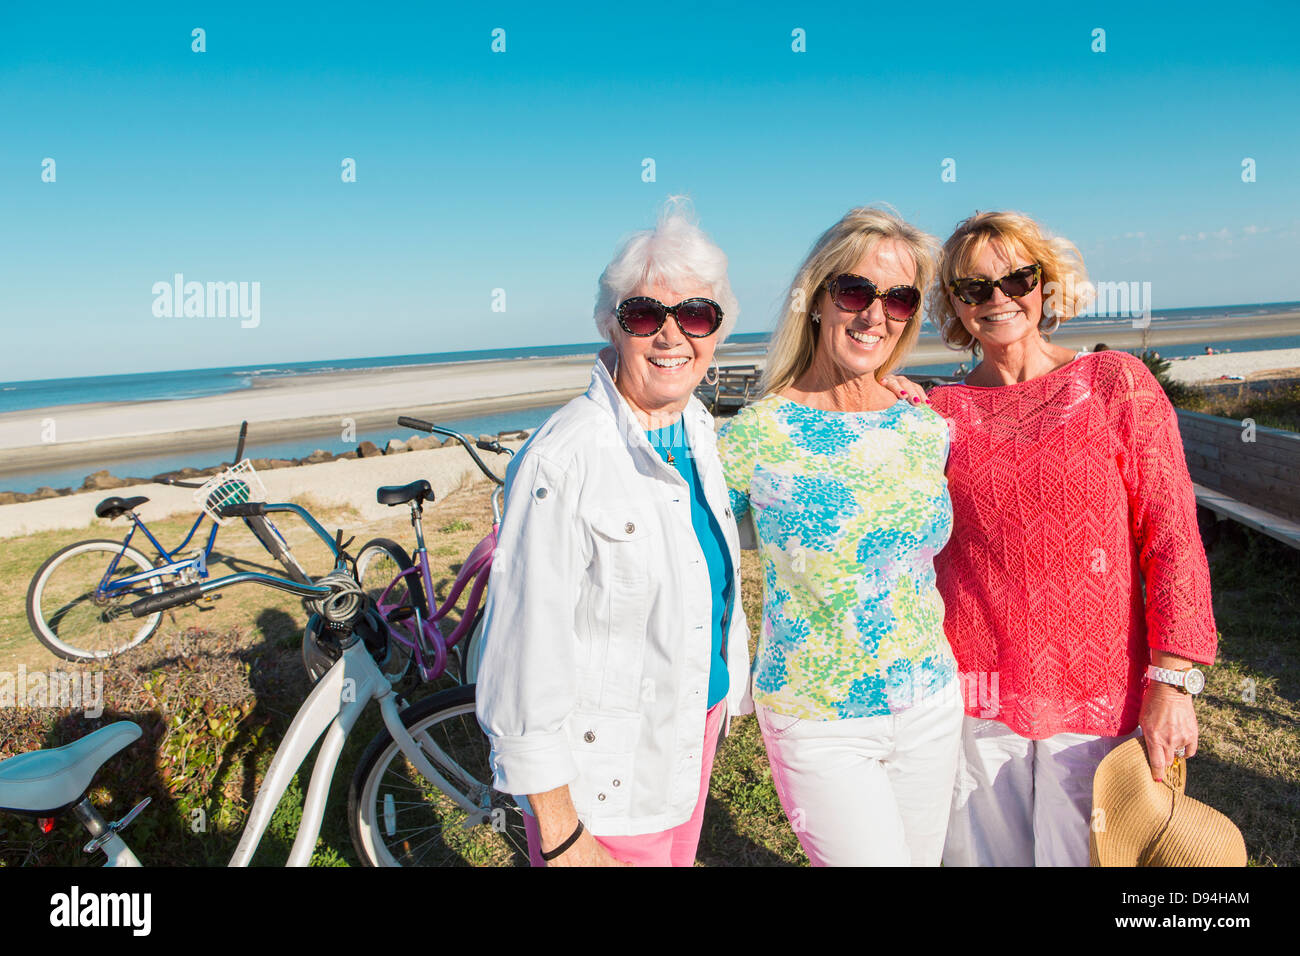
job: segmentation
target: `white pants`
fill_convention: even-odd
[[[960,753],[943,861],[945,866],[1089,866],[1089,832],[1094,774],[1099,763],[1113,748],[1135,734],[1116,737],[1063,733],[1039,740],[1022,737],[998,721],[964,717]]]
[[[779,800],[813,866],[938,866],[949,815],[963,710],[960,693],[940,693],[894,715],[819,721],[782,716],[760,705],[758,716]]]

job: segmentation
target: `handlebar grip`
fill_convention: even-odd
[[[420,431],[428,432],[432,432],[434,428],[432,424],[426,421],[406,416],[400,416],[397,421],[399,426],[410,428]]]
[[[265,515],[265,502],[244,502],[242,503],[231,503],[220,506],[219,511],[222,517],[249,517]]]
[[[172,589],[146,597],[132,603],[128,608],[134,617],[143,617],[176,606],[192,602],[202,596],[202,585],[198,583]]]

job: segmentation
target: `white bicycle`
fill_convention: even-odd
[[[351,784],[348,816],[357,853],[368,866],[526,863],[527,847],[521,813],[510,798],[492,789],[487,742],[474,717],[473,685],[459,686],[408,705],[393,689],[410,665],[409,647],[391,638],[389,628],[357,581],[347,552],[299,505],[249,502],[223,506],[224,516],[245,517],[283,511],[296,513],[329,545],[335,556],[334,571],[314,583],[303,583],[258,572],[242,572],[153,594],[130,605],[137,618],[198,600],[207,593],[239,583],[257,583],[301,596],[311,615],[303,639],[304,662],[315,683],[275,753],[229,866],[249,866],[284,793],[310,751],[323,736],[287,866],[308,866],[319,835],[329,791],[346,738],[370,703],[378,704],[384,725],[363,754]],[[0,761],[0,811],[51,819],[70,811],[91,836],[85,852],[104,851],[108,866],[139,866],[140,862],[119,834],[149,803],[147,798],[116,822],[105,822],[86,795],[95,774],[114,755],[140,737],[141,729],[131,721],[118,721],[61,748],[33,751]]]

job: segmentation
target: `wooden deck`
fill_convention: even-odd
[[[1182,410],[1177,411],[1186,460],[1196,491],[1198,507],[1246,525],[1300,550],[1300,434],[1278,429],[1256,426],[1248,429],[1241,421]]]

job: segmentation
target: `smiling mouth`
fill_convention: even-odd
[[[649,357],[648,362],[658,368],[668,371],[674,371],[684,367],[689,363],[689,359],[682,357]]]
[[[874,348],[884,337],[875,334],[858,331],[850,329],[846,329],[848,336],[868,349]]]
[[[989,323],[998,323],[1008,321],[1022,314],[1022,310],[1017,309],[991,314],[983,317],[978,321]]]

